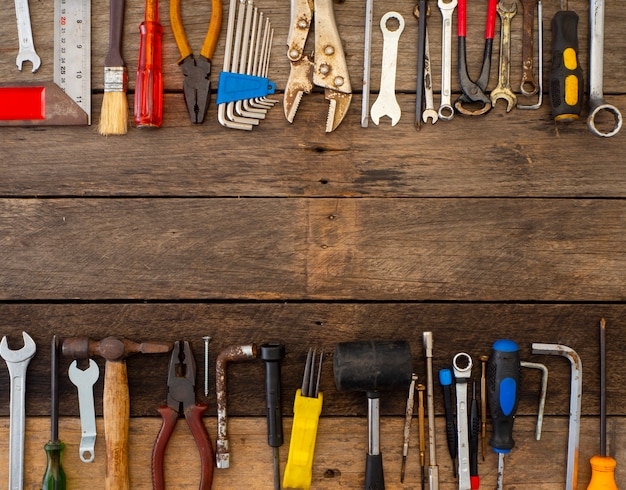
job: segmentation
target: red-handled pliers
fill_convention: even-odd
[[[200,490],[209,490],[212,484],[213,472],[214,452],[211,441],[203,421],[203,415],[208,407],[206,404],[198,404],[195,400],[195,386],[196,364],[188,341],[182,342],[176,341],[170,360],[168,375],[168,388],[167,405],[158,408],[163,420],[161,428],[154,445],[152,459],[153,489],[158,490],[165,490],[163,465],[165,450],[181,412],[183,413],[197,445],[201,459],[201,473]]]

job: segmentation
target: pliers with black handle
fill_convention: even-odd
[[[196,364],[188,341],[182,342],[175,342],[169,366],[168,379],[167,383],[169,387],[166,406],[159,407],[158,411],[162,415],[163,422],[153,448],[152,463],[153,489],[161,490],[165,488],[163,467],[165,450],[181,413],[182,412],[194,438],[200,454],[201,462],[201,477],[199,490],[209,490],[212,486],[214,453],[211,441],[203,421],[203,415],[209,406],[201,404],[195,402],[195,386]]]

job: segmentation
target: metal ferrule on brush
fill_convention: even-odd
[[[125,67],[119,67],[104,67],[104,92],[126,92],[127,88],[127,72]]]

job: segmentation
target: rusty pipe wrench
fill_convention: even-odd
[[[531,347],[533,354],[540,354],[557,355],[565,357],[570,361],[571,368],[570,409],[567,463],[565,490],[576,490],[577,486],[580,426],[582,391],[582,362],[576,351],[566,345],[554,344],[533,343]]]
[[[523,23],[522,46],[522,76],[520,86],[520,90],[523,95],[528,96],[535,95],[538,91],[538,85],[535,80],[533,71],[534,31],[534,20],[535,10],[538,6],[539,0],[520,0],[523,8]]]
[[[490,97],[494,108],[498,100],[503,98],[507,103],[506,111],[510,112],[516,104],[517,98],[511,88],[510,83],[511,49],[511,23],[513,18],[517,12],[517,4],[515,0],[509,6],[505,6],[506,0],[500,0],[497,5],[497,11],[501,21],[501,33],[499,63],[499,70],[498,85],[491,91]]]
[[[18,350],[11,350],[8,346],[7,337],[3,337],[0,343],[0,355],[6,362],[10,377],[10,434],[9,457],[9,490],[19,490],[23,489],[24,471],[24,445],[25,423],[26,416],[25,411],[26,373],[30,361],[36,353],[36,345],[34,341],[26,332],[22,332],[24,346]]]
[[[452,362],[456,385],[457,420],[458,462],[458,474],[459,490],[471,490],[469,456],[469,415],[467,399],[468,399],[468,389],[467,385],[471,377],[472,359],[469,354],[461,352],[455,355]]]
[[[593,134],[603,137],[612,137],[620,131],[622,124],[622,116],[620,111],[614,106],[605,102],[603,91],[603,67],[604,45],[604,28],[605,6],[604,0],[590,0],[590,44],[589,53],[590,71],[589,82],[590,86],[589,91],[589,111],[587,120],[588,128]],[[607,131],[602,128],[597,127],[595,121],[596,116],[602,112],[608,112],[613,116],[614,120],[613,128]]]
[[[452,36],[452,19],[453,13],[457,5],[457,0],[453,0],[446,2],[443,0],[438,0],[438,6],[441,12],[442,18],[442,65],[441,88],[441,101],[438,113],[440,119],[447,120],[452,120],[454,116],[454,110],[451,104],[451,72],[452,54],[451,50]]]

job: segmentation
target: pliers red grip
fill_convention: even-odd
[[[214,452],[211,441],[203,421],[203,414],[209,406],[195,402],[195,379],[196,367],[194,358],[188,342],[182,342],[175,342],[169,366],[168,379],[168,389],[167,405],[157,409],[162,416],[163,422],[153,448],[152,463],[153,489],[158,490],[165,490],[165,484],[163,467],[165,450],[182,411],[196,443],[201,459],[201,471],[200,490],[209,490],[212,484],[213,472]]]

